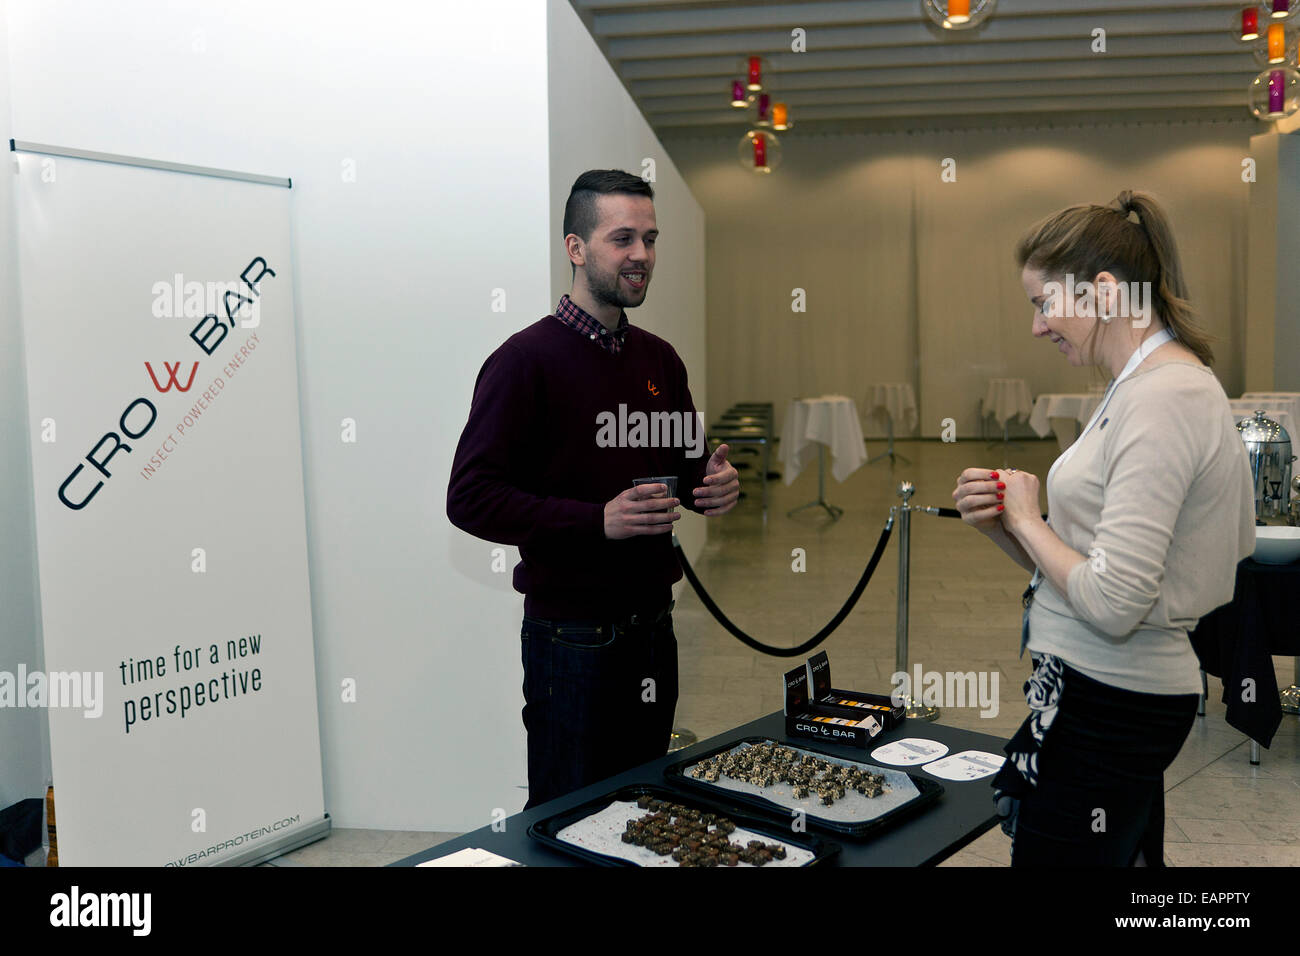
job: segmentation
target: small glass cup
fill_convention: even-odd
[[[667,486],[667,493],[656,497],[676,498],[677,476],[660,476],[634,479],[634,486],[650,484],[663,484]]]

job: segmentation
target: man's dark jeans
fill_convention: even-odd
[[[545,621],[525,616],[521,632],[525,705],[522,718],[527,732],[529,795],[526,809],[667,754],[678,693],[677,643],[672,628],[671,605],[659,615],[640,616],[632,621]]]

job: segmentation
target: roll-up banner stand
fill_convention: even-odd
[[[45,670],[10,681],[15,706],[47,706],[60,865],[182,866],[257,862],[318,838],[330,829],[324,809],[309,588],[289,231],[289,180],[13,141],[21,293]]]

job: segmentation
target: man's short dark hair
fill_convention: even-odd
[[[653,199],[653,189],[645,180],[621,170],[590,170],[581,174],[574,183],[565,206],[563,225],[563,235],[576,234],[585,241],[589,241],[598,220],[597,207],[597,197],[601,195],[624,194],[644,196]]]

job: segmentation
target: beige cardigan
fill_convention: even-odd
[[[1202,616],[1233,598],[1236,564],[1253,552],[1255,541],[1253,485],[1245,447],[1236,429],[1223,388],[1208,367],[1173,360],[1135,373],[1118,385],[1100,421],[1081,439],[1078,449],[1047,483],[1050,526],[1068,546],[1090,558],[1070,571],[1066,596],[1044,579],[1035,596],[1029,616],[1029,650],[1054,655],[1095,680],[1127,690],[1157,694],[1200,693],[1199,663],[1187,637]]]

